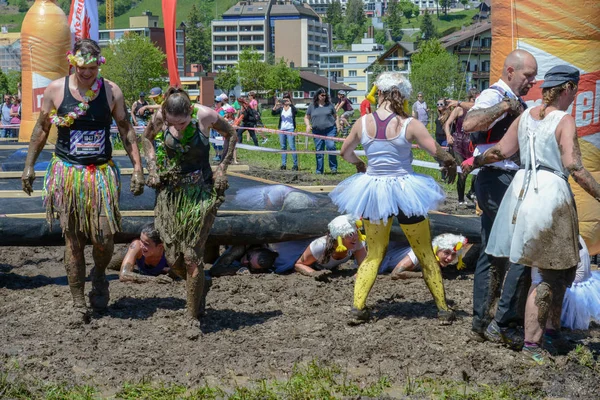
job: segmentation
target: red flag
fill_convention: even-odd
[[[99,38],[98,14],[97,1],[93,0],[72,0],[70,12],[68,20],[71,32],[75,40],[88,38],[97,42]]]
[[[162,7],[164,22],[165,42],[167,54],[167,62],[169,74],[170,85],[178,87],[181,85],[178,67],[176,49],[176,8],[177,0],[162,0]]]

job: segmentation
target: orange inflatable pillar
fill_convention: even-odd
[[[71,36],[66,15],[54,0],[36,0],[25,16],[22,26],[21,35],[22,94],[22,117],[19,134],[19,142],[29,142],[30,138],[41,108],[44,90],[52,81],[69,74],[66,52],[71,48]],[[53,143],[56,141],[56,130],[53,126],[49,141]]]

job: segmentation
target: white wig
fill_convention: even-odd
[[[345,237],[357,232],[357,228],[356,223],[357,219],[348,214],[335,217],[328,225],[329,232],[332,237]]]
[[[458,257],[450,264],[453,265],[458,263],[457,269],[461,269],[464,268],[464,264],[462,261],[465,251],[465,246],[468,242],[466,236],[447,233],[436,236],[432,241],[432,246],[435,254],[439,250],[450,250],[457,253]]]
[[[409,80],[402,74],[398,72],[382,72],[378,77],[375,83],[379,90],[383,92],[390,92],[393,88],[397,88],[404,99],[408,99],[410,97],[412,90],[412,86]]]

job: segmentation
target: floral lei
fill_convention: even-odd
[[[155,138],[155,149],[158,172],[165,172],[178,164],[183,153],[186,153],[189,149],[188,144],[196,133],[197,117],[198,109],[194,106],[192,109],[191,121],[184,130],[182,138],[179,141],[179,145],[171,149],[176,151],[176,155],[172,158],[167,157],[165,141],[165,131],[159,131]]]
[[[89,101],[97,95],[100,90],[102,86],[102,80],[97,78],[95,83],[92,85],[91,89],[87,90],[83,98],[83,102],[80,102],[76,107],[75,105],[74,111],[69,112],[63,117],[57,116],[57,110],[55,109],[50,112],[49,116],[51,123],[57,126],[68,127],[73,124],[76,119],[86,114],[89,107]]]
[[[99,65],[104,64],[106,61],[105,57],[101,56],[97,57],[94,57],[89,54],[82,54],[79,49],[74,55],[71,51],[67,52],[67,60],[69,61],[70,65],[75,66],[82,67],[89,64],[95,62]]]

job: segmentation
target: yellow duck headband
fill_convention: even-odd
[[[361,220],[350,215],[349,213],[345,215],[339,216],[333,219],[328,225],[329,232],[332,237],[336,238],[338,245],[336,248],[336,252],[343,252],[348,250],[343,244],[341,240],[345,237],[357,233],[360,241],[364,241],[366,238],[360,231],[362,224]]]
[[[437,254],[438,250],[451,250],[457,253],[458,256],[456,260],[451,263],[450,265],[457,264],[457,269],[462,270],[465,266],[463,260],[465,250],[465,246],[468,242],[467,238],[461,235],[447,233],[436,236],[432,241],[432,246],[437,260],[439,261]]]

